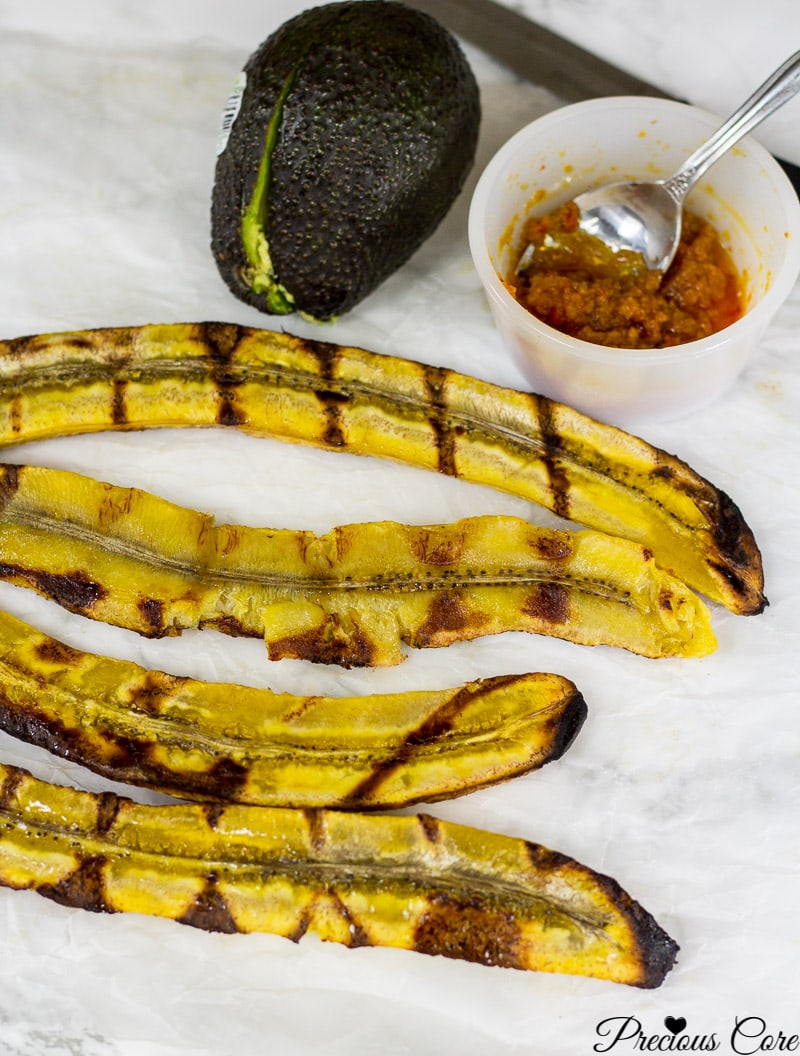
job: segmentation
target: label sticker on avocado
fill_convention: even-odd
[[[216,153],[218,157],[226,148],[231,130],[240,110],[242,97],[247,83],[247,74],[243,70],[237,78],[222,113],[220,129],[218,135]]]

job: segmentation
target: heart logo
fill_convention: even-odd
[[[685,1029],[687,1025],[687,1020],[683,1017],[676,1018],[671,1016],[667,1016],[664,1021],[664,1025],[673,1035],[677,1035]]]

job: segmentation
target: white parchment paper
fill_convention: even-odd
[[[296,692],[354,693],[456,685],[470,678],[535,669],[558,671],[575,680],[590,706],[588,722],[566,757],[525,778],[430,809],[441,816],[538,841],[615,877],[682,945],[678,964],[658,991],[645,992],[591,980],[491,969],[393,950],[347,949],[306,938],[298,946],[272,936],[214,936],[162,920],[67,910],[30,893],[0,890],[0,1056],[222,1056],[398,1054],[573,1056],[610,1043],[598,1025],[630,1018],[647,1037],[714,1036],[722,1052],[736,1051],[730,1036],[737,1017],[762,1017],[765,1031],[799,1034],[798,789],[800,785],[797,671],[800,582],[798,554],[800,435],[800,291],[795,289],[736,388],[704,413],[642,431],[647,439],[678,454],[737,500],[763,549],[770,607],[749,620],[713,608],[719,650],[704,660],[654,662],[616,651],[515,634],[413,654],[396,669],[345,672],[289,661],[269,664],[260,644],[206,632],[153,642],[70,615],[26,591],[2,585],[0,605],[76,647],[123,657],[163,670]],[[272,321],[230,297],[209,252],[208,216],[218,119],[244,59],[300,3],[40,3],[0,3],[0,337],[108,325],[213,319],[320,334],[319,328],[296,319]],[[21,446],[2,457],[77,470],[112,482],[141,487],[232,522],[323,530],[348,521],[384,518],[431,523],[475,513],[508,512],[545,522],[544,513],[511,496],[407,467],[211,431],[183,430],[73,438]],[[558,100],[507,75],[474,49],[467,49],[482,85],[484,121],[476,172],[439,231],[406,266],[349,316],[323,330],[325,338],[447,366],[510,386],[524,386],[495,333],[467,252],[466,213],[476,174],[505,137]],[[43,776],[94,789],[109,786],[90,774],[0,734],[0,757]],[[677,1036],[664,1025],[667,1016],[687,1020]],[[619,1040],[613,1051],[635,1051],[636,1040]]]

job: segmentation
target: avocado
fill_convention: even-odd
[[[393,0],[351,0],[314,7],[284,23],[248,60],[226,110],[218,152],[211,208],[212,251],[223,279],[238,298],[268,314],[300,313],[323,322],[349,311],[395,271],[432,234],[455,200],[473,163],[480,121],[479,91],[471,69],[455,38],[430,16]]]

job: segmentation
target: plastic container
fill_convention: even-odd
[[[792,288],[800,271],[800,202],[786,175],[771,155],[749,136],[719,160],[691,192],[686,206],[711,221],[742,277],[745,306],[743,317],[710,337],[666,349],[631,350],[600,346],[564,335],[536,318],[516,301],[499,278],[509,273],[512,254],[527,215],[544,213],[597,184],[625,178],[659,179],[670,175],[721,122],[720,118],[692,106],[649,97],[612,97],[577,103],[554,110],[520,130],[495,155],[479,179],[470,206],[469,235],[471,253],[500,334],[533,389],[605,421],[626,426],[677,417],[700,408],[726,391],[741,373],[765,329]]]

